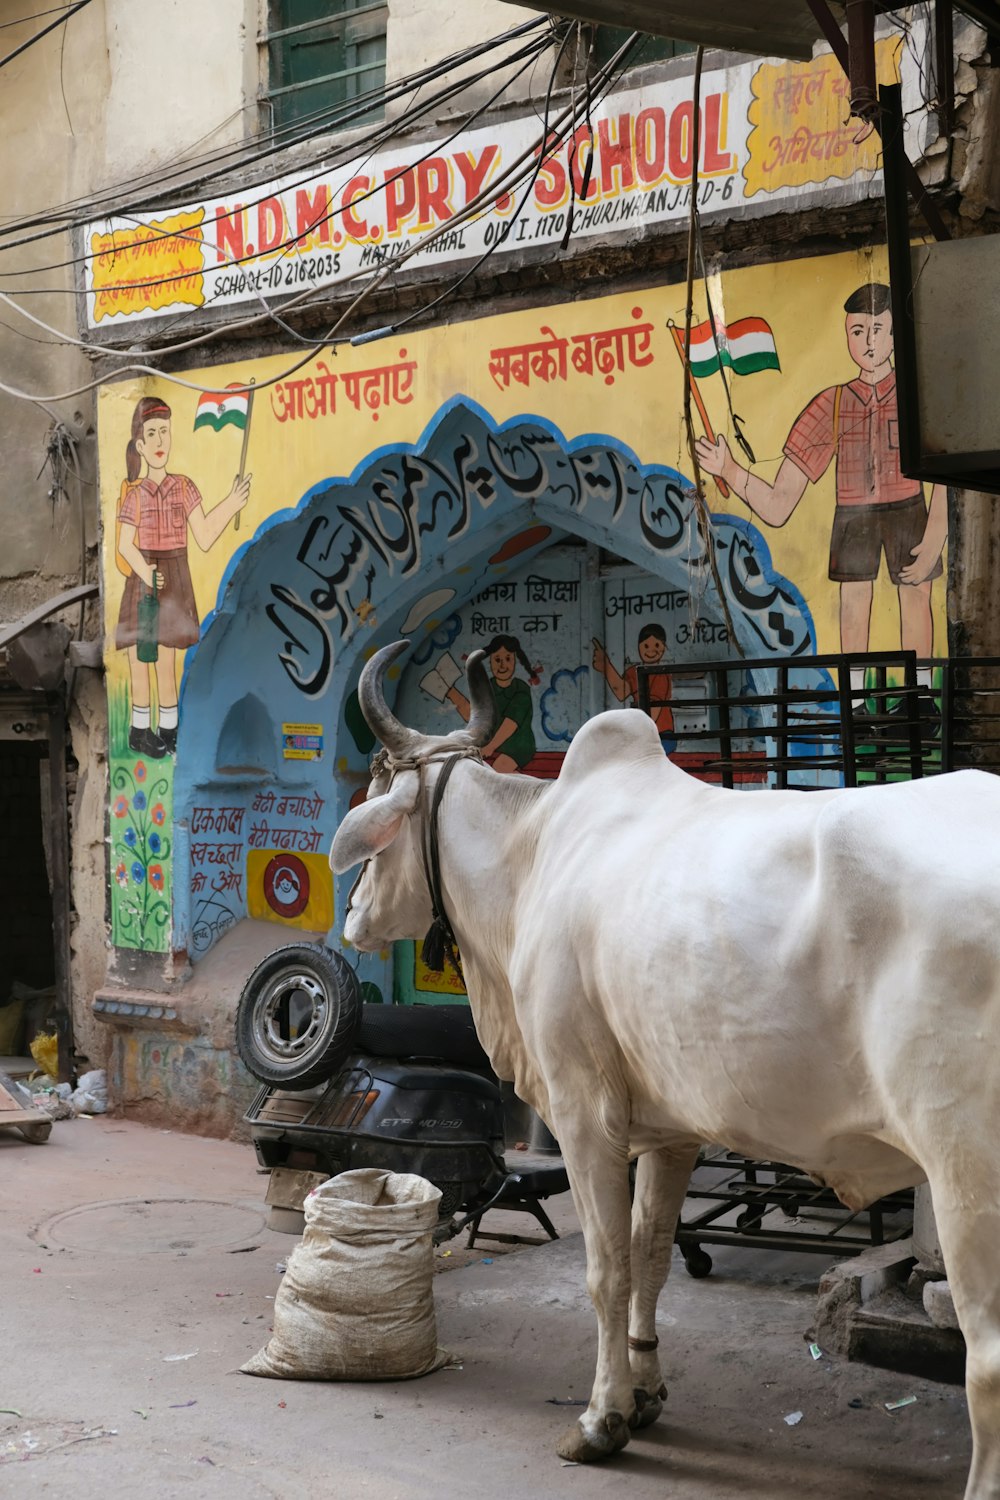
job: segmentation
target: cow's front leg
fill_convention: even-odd
[[[686,1148],[662,1148],[641,1154],[636,1165],[636,1182],[632,1213],[631,1258],[631,1290],[628,1343],[636,1409],[633,1426],[640,1428],[650,1425],[660,1414],[666,1393],[659,1360],[656,1315],[658,1298],[669,1272],[676,1224],[698,1152],[697,1144]]]
[[[560,1457],[580,1463],[600,1460],[622,1449],[628,1441],[635,1407],[627,1341],[630,1282],[630,1213],[627,1148],[624,1128],[620,1134],[596,1130],[592,1112],[583,1120],[579,1116],[556,1118],[554,1122],[565,1160],[586,1245],[588,1289],[598,1320],[598,1354],[595,1378],[588,1409],[557,1445]]]

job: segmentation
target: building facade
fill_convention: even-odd
[[[249,1089],[232,1044],[233,1011],[248,970],[270,949],[308,934],[337,944],[348,884],[332,881],[326,855],[337,821],[364,794],[373,740],[357,708],[357,675],[375,649],[403,636],[413,645],[392,685],[398,716],[429,731],[460,727],[466,712],[464,657],[487,650],[498,715],[488,752],[500,772],[553,777],[578,725],[598,710],[637,702],[639,666],[662,676],[657,722],[665,750],[699,775],[678,736],[709,721],[699,699],[698,664],[736,656],[774,659],[912,649],[923,660],[992,646],[992,594],[976,580],[994,540],[990,503],[908,481],[899,471],[878,138],[848,114],[846,81],[828,50],[803,63],[707,52],[695,94],[695,59],[676,45],[622,51],[622,38],[483,3],[456,21],[439,3],[262,5],[230,0],[207,20],[184,0],[157,11],[162,46],[149,58],[146,5],[95,0],[84,14],[94,55],[86,203],[70,217],[77,339],[22,379],[100,385],[81,400],[81,425],[96,432],[103,683],[91,671],[71,710],[76,758],[89,775],[76,812],[73,888],[88,934],[74,977],[74,1028],[88,1056],[109,1062],[114,1095],[129,1110],[215,1133],[236,1129]],[[932,28],[919,5],[879,31],[879,76],[902,83],[910,156],[961,232],[989,231],[995,210],[989,151],[994,86],[984,36],[968,25],[957,32],[954,117],[943,130]],[[428,972],[418,943],[360,961],[369,999],[461,1001],[457,980]]]

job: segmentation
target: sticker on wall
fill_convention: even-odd
[[[325,931],[333,925],[334,908],[332,879],[326,855],[302,854],[285,851],[251,849],[247,855],[248,912],[252,918],[281,922],[310,931]]]
[[[319,761],[322,757],[323,747],[323,724],[282,723],[283,758],[287,760]]]

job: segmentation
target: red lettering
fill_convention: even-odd
[[[217,261],[222,262],[240,261],[244,256],[245,252],[244,225],[244,212],[241,204],[236,203],[231,213],[227,214],[222,206],[218,211],[215,218]]]
[[[278,198],[265,198],[258,204],[258,229],[257,254],[263,254],[276,250],[285,240],[285,224],[283,206]]]
[[[635,165],[640,182],[644,185],[656,185],[664,175],[666,151],[666,125],[664,111],[658,107],[651,107],[640,112],[636,119],[635,132]]]
[[[579,199],[583,198],[583,181],[584,165],[591,148],[592,139],[590,130],[585,125],[577,128],[569,145],[568,152],[569,167],[575,195]],[[597,184],[593,171],[587,186],[586,200],[592,200],[597,194]]]
[[[343,192],[342,199],[343,210],[341,222],[345,234],[357,242],[365,242],[369,237],[368,223],[353,212],[352,205],[357,198],[368,195],[374,185],[368,176],[356,176],[350,180]]]
[[[312,231],[316,229],[320,244],[329,244],[331,239],[330,207],[331,199],[329,184],[325,183],[319,185],[314,194],[310,195],[308,189],[299,188],[296,195],[296,243],[301,243],[309,237]]]
[[[557,155],[553,154],[543,158],[534,187],[534,199],[540,209],[551,209],[560,206],[565,200],[567,193],[567,178],[565,169]]]
[[[440,223],[452,217],[452,209],[449,202],[450,176],[446,160],[440,157],[433,157],[419,163],[417,169],[418,222],[422,226],[432,225],[436,222]]]
[[[463,180],[466,204],[474,199],[483,187],[499,154],[499,146],[489,145],[484,150],[478,160],[474,160],[471,153],[467,151],[455,152],[453,159]]]
[[[634,173],[631,131],[631,116],[627,113],[617,118],[617,136],[612,137],[613,122],[604,118],[598,121],[598,143],[600,186],[602,196],[611,196],[634,187]]]
[[[675,108],[671,116],[668,137],[668,170],[674,181],[679,183],[690,181],[692,173],[693,117],[693,102],[685,101]]]
[[[386,172],[385,177],[386,222],[389,235],[394,236],[400,234],[403,221],[413,216],[416,205],[416,180],[413,168],[400,172]]]
[[[733,168],[733,154],[725,150],[725,124],[723,118],[723,111],[724,100],[722,94],[711,94],[706,97],[705,103],[703,171],[708,174],[731,172]]]

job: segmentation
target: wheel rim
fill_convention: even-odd
[[[277,976],[270,983],[253,1008],[253,1039],[259,1055],[266,1058],[269,1064],[278,1068],[300,1067],[313,1051],[320,1047],[334,1025],[339,1007],[316,976],[302,970]]]

